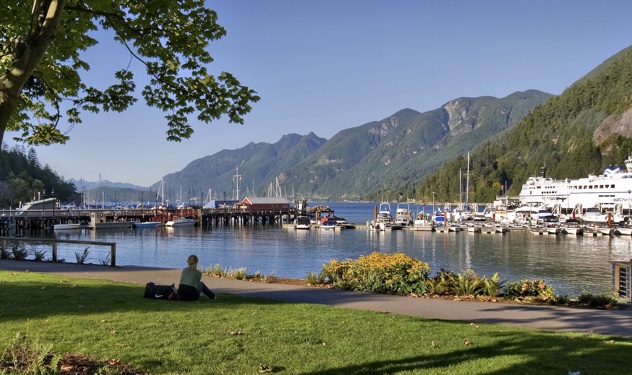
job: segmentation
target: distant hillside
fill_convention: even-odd
[[[534,90],[524,92],[517,92],[501,99],[492,97],[464,98],[455,99],[435,110],[422,113],[409,109],[404,109],[385,119],[341,131],[314,153],[290,170],[282,181],[285,186],[292,186],[300,196],[334,199],[339,198],[353,200],[379,190],[390,199],[408,198],[395,193],[404,187],[418,182],[445,162],[510,129],[532,109],[552,95]],[[372,199],[381,199],[375,193]]]
[[[289,134],[284,136],[277,142],[273,144],[263,143],[251,143],[239,150],[224,150],[217,153],[191,162],[182,171],[165,175],[163,179],[165,188],[165,196],[177,199],[188,201],[188,197],[207,197],[209,192],[217,199],[231,199],[235,196],[239,187],[240,199],[247,195],[265,196],[271,183],[276,187],[276,179],[305,158],[313,153],[327,141],[311,133],[304,136],[296,134]],[[291,187],[285,186],[284,196],[292,195]],[[156,191],[160,187],[160,181],[151,186]],[[237,166],[240,170],[237,178]]]
[[[370,192],[392,186],[393,190],[416,183],[445,162],[510,129],[531,110],[552,95],[535,90],[517,92],[501,99],[490,97],[456,99],[435,110],[423,113],[406,108],[385,119],[341,131],[328,141],[311,133],[305,136],[290,133],[274,144],[252,143],[238,150],[227,150],[193,161],[181,171],[164,176],[165,196],[185,201],[190,197],[205,197],[210,192],[216,199],[229,199],[235,196],[239,187],[240,198],[249,195],[263,196],[276,194],[279,187],[281,195],[312,199],[360,199]],[[160,182],[151,186],[154,191],[159,190]]]
[[[603,167],[612,164],[620,164],[632,151],[632,46],[609,59],[572,85],[558,97],[554,97],[536,108],[508,133],[495,142],[485,142],[472,153],[470,201],[489,202],[502,193],[505,185],[512,196],[518,194],[524,181],[531,175],[539,174],[542,167],[546,167],[547,175],[554,178],[576,178],[586,176],[590,173],[600,173]],[[457,174],[466,168],[466,160],[462,157],[454,159],[443,168],[410,189],[418,199],[429,200],[435,191],[439,200],[454,200],[458,195],[459,190]]]

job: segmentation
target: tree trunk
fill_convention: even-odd
[[[38,18],[37,25],[24,41],[19,41],[14,49],[15,54],[13,64],[9,70],[0,77],[0,145],[2,144],[5,132],[11,116],[19,102],[19,96],[25,84],[41,61],[47,50],[56,37],[66,0],[50,0],[41,2],[40,9],[31,17]]]

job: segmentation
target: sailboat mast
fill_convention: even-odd
[[[466,206],[470,205],[469,204],[469,182],[470,164],[470,154],[468,151],[467,165],[467,169],[466,188]]]

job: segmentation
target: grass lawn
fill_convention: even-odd
[[[116,359],[150,374],[255,374],[263,372],[285,374],[555,374],[565,375],[578,371],[581,375],[629,373],[632,340],[608,336],[544,332],[503,326],[448,322],[320,305],[285,303],[220,294],[215,301],[204,297],[195,302],[144,299],[142,285],[28,272],[0,271],[0,351],[4,351],[17,333],[25,334],[38,344],[51,344],[54,352],[86,355],[96,359]]]

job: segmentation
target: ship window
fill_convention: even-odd
[[[603,185],[600,185],[599,188],[602,189],[603,189]]]
[[[613,184],[609,186],[612,188],[615,188],[615,185]]]

